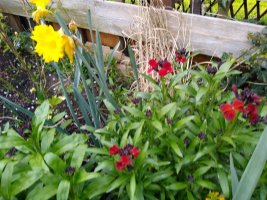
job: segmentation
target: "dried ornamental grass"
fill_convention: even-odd
[[[149,5],[148,0],[139,0],[138,16],[136,16],[132,25],[131,26],[130,32],[126,34],[133,46],[132,46],[135,53],[136,61],[139,67],[139,73],[147,74],[150,67],[149,64],[149,60],[153,58],[158,60],[166,58],[169,61],[175,61],[175,51],[183,48],[190,49],[190,30],[191,22],[186,20],[181,13],[177,12],[172,12],[166,11],[161,0],[151,0]],[[151,91],[152,88],[147,80],[140,75],[140,89],[143,91]],[[177,73],[186,69],[190,68],[191,60],[189,60],[185,65],[177,63],[179,67],[175,69],[174,73]],[[171,16],[177,19],[177,25],[169,26],[167,18]],[[153,79],[158,80],[160,76],[156,73],[152,73],[151,76]],[[175,30],[170,31],[170,27],[176,27]],[[132,87],[135,88],[135,83]]]

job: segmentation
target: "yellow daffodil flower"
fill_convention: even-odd
[[[43,57],[44,61],[47,63],[52,61],[57,62],[64,56],[64,41],[62,37],[59,32],[54,30],[52,26],[42,25],[38,25],[34,27],[31,38],[37,43],[35,47],[35,51],[39,56]]]
[[[37,7],[37,10],[32,13],[32,17],[34,21],[38,24],[40,24],[40,19],[43,18],[49,14],[53,13],[52,12],[46,9],[41,7]]]
[[[64,30],[63,32],[62,27],[59,31],[60,34],[63,40],[63,48],[65,53],[68,57],[70,61],[70,63],[73,63],[73,55],[75,50],[75,46],[74,42],[72,38],[64,34]]]
[[[38,7],[44,8],[52,1],[50,0],[30,0],[30,2],[34,4]]]

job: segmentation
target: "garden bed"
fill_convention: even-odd
[[[76,1],[74,5],[69,1],[55,1],[56,5],[47,0],[32,0],[30,4],[23,5],[36,23],[31,31],[28,54],[18,48],[18,38],[13,39],[7,27],[1,28],[1,43],[5,42],[10,51],[0,56],[1,77],[6,88],[0,96],[0,101],[9,109],[0,127],[0,198],[9,199],[45,200],[50,199],[64,200],[107,199],[134,200],[177,199],[236,200],[267,199],[267,175],[266,171],[267,147],[267,107],[266,90],[251,89],[251,80],[239,70],[249,66],[253,81],[262,85],[266,84],[266,78],[261,75],[267,73],[265,57],[267,40],[266,28],[260,26],[177,13],[165,10],[157,6],[141,7],[102,1]],[[99,31],[95,29],[122,36],[127,33],[130,40],[127,49],[130,58],[131,72],[123,74],[117,69],[124,64],[117,59],[119,43],[106,55]],[[0,1],[0,6],[7,12],[23,15],[22,6],[17,0],[7,1]],[[199,53],[194,50],[199,50],[209,55],[221,56],[220,61],[213,59],[203,62],[193,62],[193,58]],[[75,21],[68,18],[72,15],[81,27],[89,28],[88,34],[94,39],[93,43],[85,43]],[[45,20],[56,20],[62,29],[56,29]],[[247,38],[248,30],[263,32],[250,35],[252,45]],[[252,48],[247,52],[238,52],[242,48]],[[34,105],[21,98],[19,92]],[[23,88],[16,88],[21,80]],[[136,20],[131,19],[137,13]],[[208,22],[209,29],[204,26]],[[243,80],[246,84],[239,84]]]

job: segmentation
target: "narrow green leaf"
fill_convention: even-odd
[[[26,200],[47,200],[54,196],[55,194],[56,196],[57,190],[57,185],[50,184],[48,185],[44,186],[46,187],[41,187],[41,185],[37,185],[35,189],[34,187],[34,190],[33,190],[27,195]]]
[[[131,177],[130,184],[130,200],[134,200],[136,188],[136,183],[135,174],[133,173]]]
[[[111,64],[112,60],[113,59],[115,54],[118,50],[120,46],[120,42],[118,42],[114,48],[112,50],[109,56],[107,64],[107,68],[109,68],[110,64]]]
[[[196,161],[202,157],[203,156],[213,151],[216,147],[217,146],[214,145],[210,146],[206,146],[201,150],[197,153],[193,161],[195,162]]]
[[[2,195],[3,195],[5,199],[10,199],[11,195],[11,184],[13,171],[15,163],[14,163],[11,162],[7,164],[2,174],[1,181],[1,189]]]
[[[243,200],[247,200],[251,199],[252,194],[256,187],[263,170],[266,163],[267,155],[267,147],[266,143],[267,139],[267,127],[266,127],[263,132],[254,151],[244,172],[239,183],[235,193],[234,192],[234,196],[233,200],[238,200],[242,199]]]
[[[41,144],[41,149],[42,153],[43,153],[47,152],[51,145],[54,140],[54,137],[56,133],[55,129],[50,129],[48,132],[44,132],[42,135]]]
[[[67,136],[67,135],[53,146],[53,152],[54,152],[59,155],[68,151],[70,151],[74,150],[76,146],[80,144],[84,144],[87,141],[88,137],[87,135],[83,134],[73,134],[69,136]]]
[[[123,106],[124,111],[125,110],[135,117],[140,117],[140,118],[144,117],[144,113],[143,113],[139,110],[136,108],[131,107],[127,106]]]
[[[103,176],[99,173],[94,172],[90,172],[90,173],[85,171],[84,169],[80,169],[75,175],[75,183],[77,184],[93,179]]]
[[[14,182],[12,184],[11,192],[12,196],[15,196],[21,192],[25,190],[31,186],[42,177],[43,173],[40,171],[29,171],[21,174],[20,175],[19,179],[18,179]]]
[[[81,70],[80,72],[79,67],[76,66],[75,69],[74,80],[73,85],[76,89],[77,88],[79,87],[79,83],[81,78]]]
[[[121,176],[119,177],[112,182],[106,192],[108,193],[121,186],[126,184],[127,182],[128,180],[129,182],[129,176]]]
[[[109,155],[109,153],[106,149],[100,148],[87,148],[86,151],[88,153],[98,154],[103,155]]]
[[[229,198],[230,193],[229,188],[229,186],[227,176],[225,172],[221,170],[219,170],[218,173],[218,177],[219,183],[223,192],[223,195],[227,198]]]
[[[49,101],[47,100],[45,100],[41,105],[36,108],[34,117],[33,118],[33,126],[39,126],[39,131],[41,130],[43,125],[44,125],[45,121],[47,118],[49,111]]]
[[[173,171],[169,170],[164,170],[166,171],[160,171],[156,173],[155,172],[151,178],[151,182],[157,182],[165,179],[169,177],[173,174]]]
[[[141,135],[143,128],[144,122],[143,120],[140,124],[139,122],[139,125],[135,132],[133,140],[134,147],[135,145],[136,147],[141,139]]]
[[[174,128],[176,130],[180,129],[180,128],[188,122],[194,119],[196,117],[194,116],[187,116],[189,117],[184,117],[184,118],[175,123]]]
[[[1,95],[0,94],[0,99],[4,102],[6,103],[12,107],[14,111],[18,111],[22,113],[31,118],[34,116],[34,113],[31,112],[17,104],[9,100]]]
[[[62,180],[59,185],[57,191],[57,200],[68,200],[69,193],[70,187],[70,182],[66,180]]]
[[[25,146],[26,146],[27,143],[22,137],[18,136],[0,136],[0,149],[9,149],[14,147]]]
[[[97,196],[106,192],[110,184],[114,181],[114,177],[107,175],[105,175],[97,178],[84,189],[83,196],[88,197],[91,199]]]
[[[184,182],[176,182],[171,184],[165,187],[167,188],[165,189],[177,191],[182,190],[188,187],[188,184]]]
[[[97,64],[99,72],[100,77],[101,77],[103,82],[106,83],[106,78],[104,70],[104,60],[103,53],[102,44],[99,32],[96,29],[96,40],[97,54],[94,55],[98,57],[97,58],[96,60],[98,61]]]
[[[179,147],[177,142],[173,140],[171,140],[169,141],[171,146],[173,150],[179,157],[183,158],[183,155],[180,148]]]
[[[130,45],[128,45],[128,50],[130,58],[130,61],[133,69],[135,80],[137,81],[138,87],[139,92],[140,90],[139,82],[138,71],[138,67],[135,60],[135,56],[133,51]]]
[[[176,103],[174,102],[172,103],[170,103],[161,108],[160,112],[159,110],[160,117],[162,117],[166,115],[166,114],[172,110],[176,110]]]
[[[215,76],[220,73],[227,73],[230,69],[230,68],[233,64],[235,61],[236,60],[229,60],[227,61],[221,65],[218,71]]]
[[[48,166],[53,169],[53,170],[59,174],[61,174],[65,171],[66,167],[66,164],[60,157],[53,153],[50,152],[48,153],[44,156],[44,159]]]
[[[80,126],[80,124],[78,120],[77,116],[74,111],[70,98],[68,94],[62,78],[62,73],[57,64],[58,63],[53,62],[52,64],[56,70],[60,81],[62,90],[63,90],[64,96],[65,96],[68,107],[68,108],[70,111],[72,117],[74,121],[77,125],[79,128]]]
[[[76,168],[76,169],[80,168],[80,167],[82,164],[85,154],[87,147],[87,145],[79,145],[75,150],[72,157],[71,162],[71,166]]]
[[[187,199],[190,200],[195,200],[195,199],[192,193],[188,190],[187,191]]]
[[[201,103],[201,98],[207,93],[208,89],[209,88],[203,87],[201,87],[197,92],[196,99],[196,103],[197,105]]]
[[[195,178],[202,176],[208,172],[211,167],[212,166],[203,166],[205,167],[201,167],[196,170],[193,175],[194,179]]]
[[[238,186],[239,183],[236,170],[235,169],[233,158],[231,152],[230,154],[230,169],[231,173],[232,189],[232,195],[234,195]]]
[[[91,125],[92,125],[91,121],[88,114],[90,112],[90,108],[89,106],[83,97],[79,92],[77,88],[74,88],[74,95],[76,99],[78,104],[84,120],[85,120],[85,123],[90,126]]]
[[[155,120],[151,122],[152,126],[154,126],[158,131],[162,133],[163,132],[163,128],[161,122],[157,120]]]
[[[195,183],[204,188],[206,188],[212,190],[216,189],[217,185],[212,182],[204,180],[197,180]]]
[[[62,112],[58,114],[57,114],[52,118],[52,122],[55,123],[62,119],[66,114],[65,110],[64,112]]]

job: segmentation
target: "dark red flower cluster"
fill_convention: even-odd
[[[181,63],[185,63],[187,61],[186,57],[188,53],[185,48],[183,48],[180,50],[175,52],[176,56],[175,57],[176,62]]]
[[[150,72],[154,71],[158,72],[159,76],[162,77],[163,77],[170,73],[173,73],[173,69],[171,63],[166,60],[168,59],[162,60],[161,59],[158,63],[156,59],[153,59],[149,60],[150,69],[149,67],[148,72],[148,73],[152,73]]]
[[[119,148],[118,146],[114,145],[113,146],[109,148],[109,152],[111,155],[115,155],[119,154],[120,156],[120,160],[115,162],[116,168],[116,170],[121,171],[126,167],[129,169],[132,169],[133,159],[138,157],[139,153],[140,153],[140,149],[137,148],[132,145],[128,144],[123,148]]]
[[[261,98],[256,94],[247,88],[244,89],[241,93],[241,95],[239,95],[237,87],[233,84],[232,89],[236,97],[236,99],[230,105],[229,103],[223,104],[220,107],[221,112],[223,113],[226,120],[234,120],[237,112],[242,112],[243,117],[248,118],[250,123],[253,125],[255,125],[259,122],[260,118],[259,114],[258,113],[258,106],[259,106],[261,102]]]

